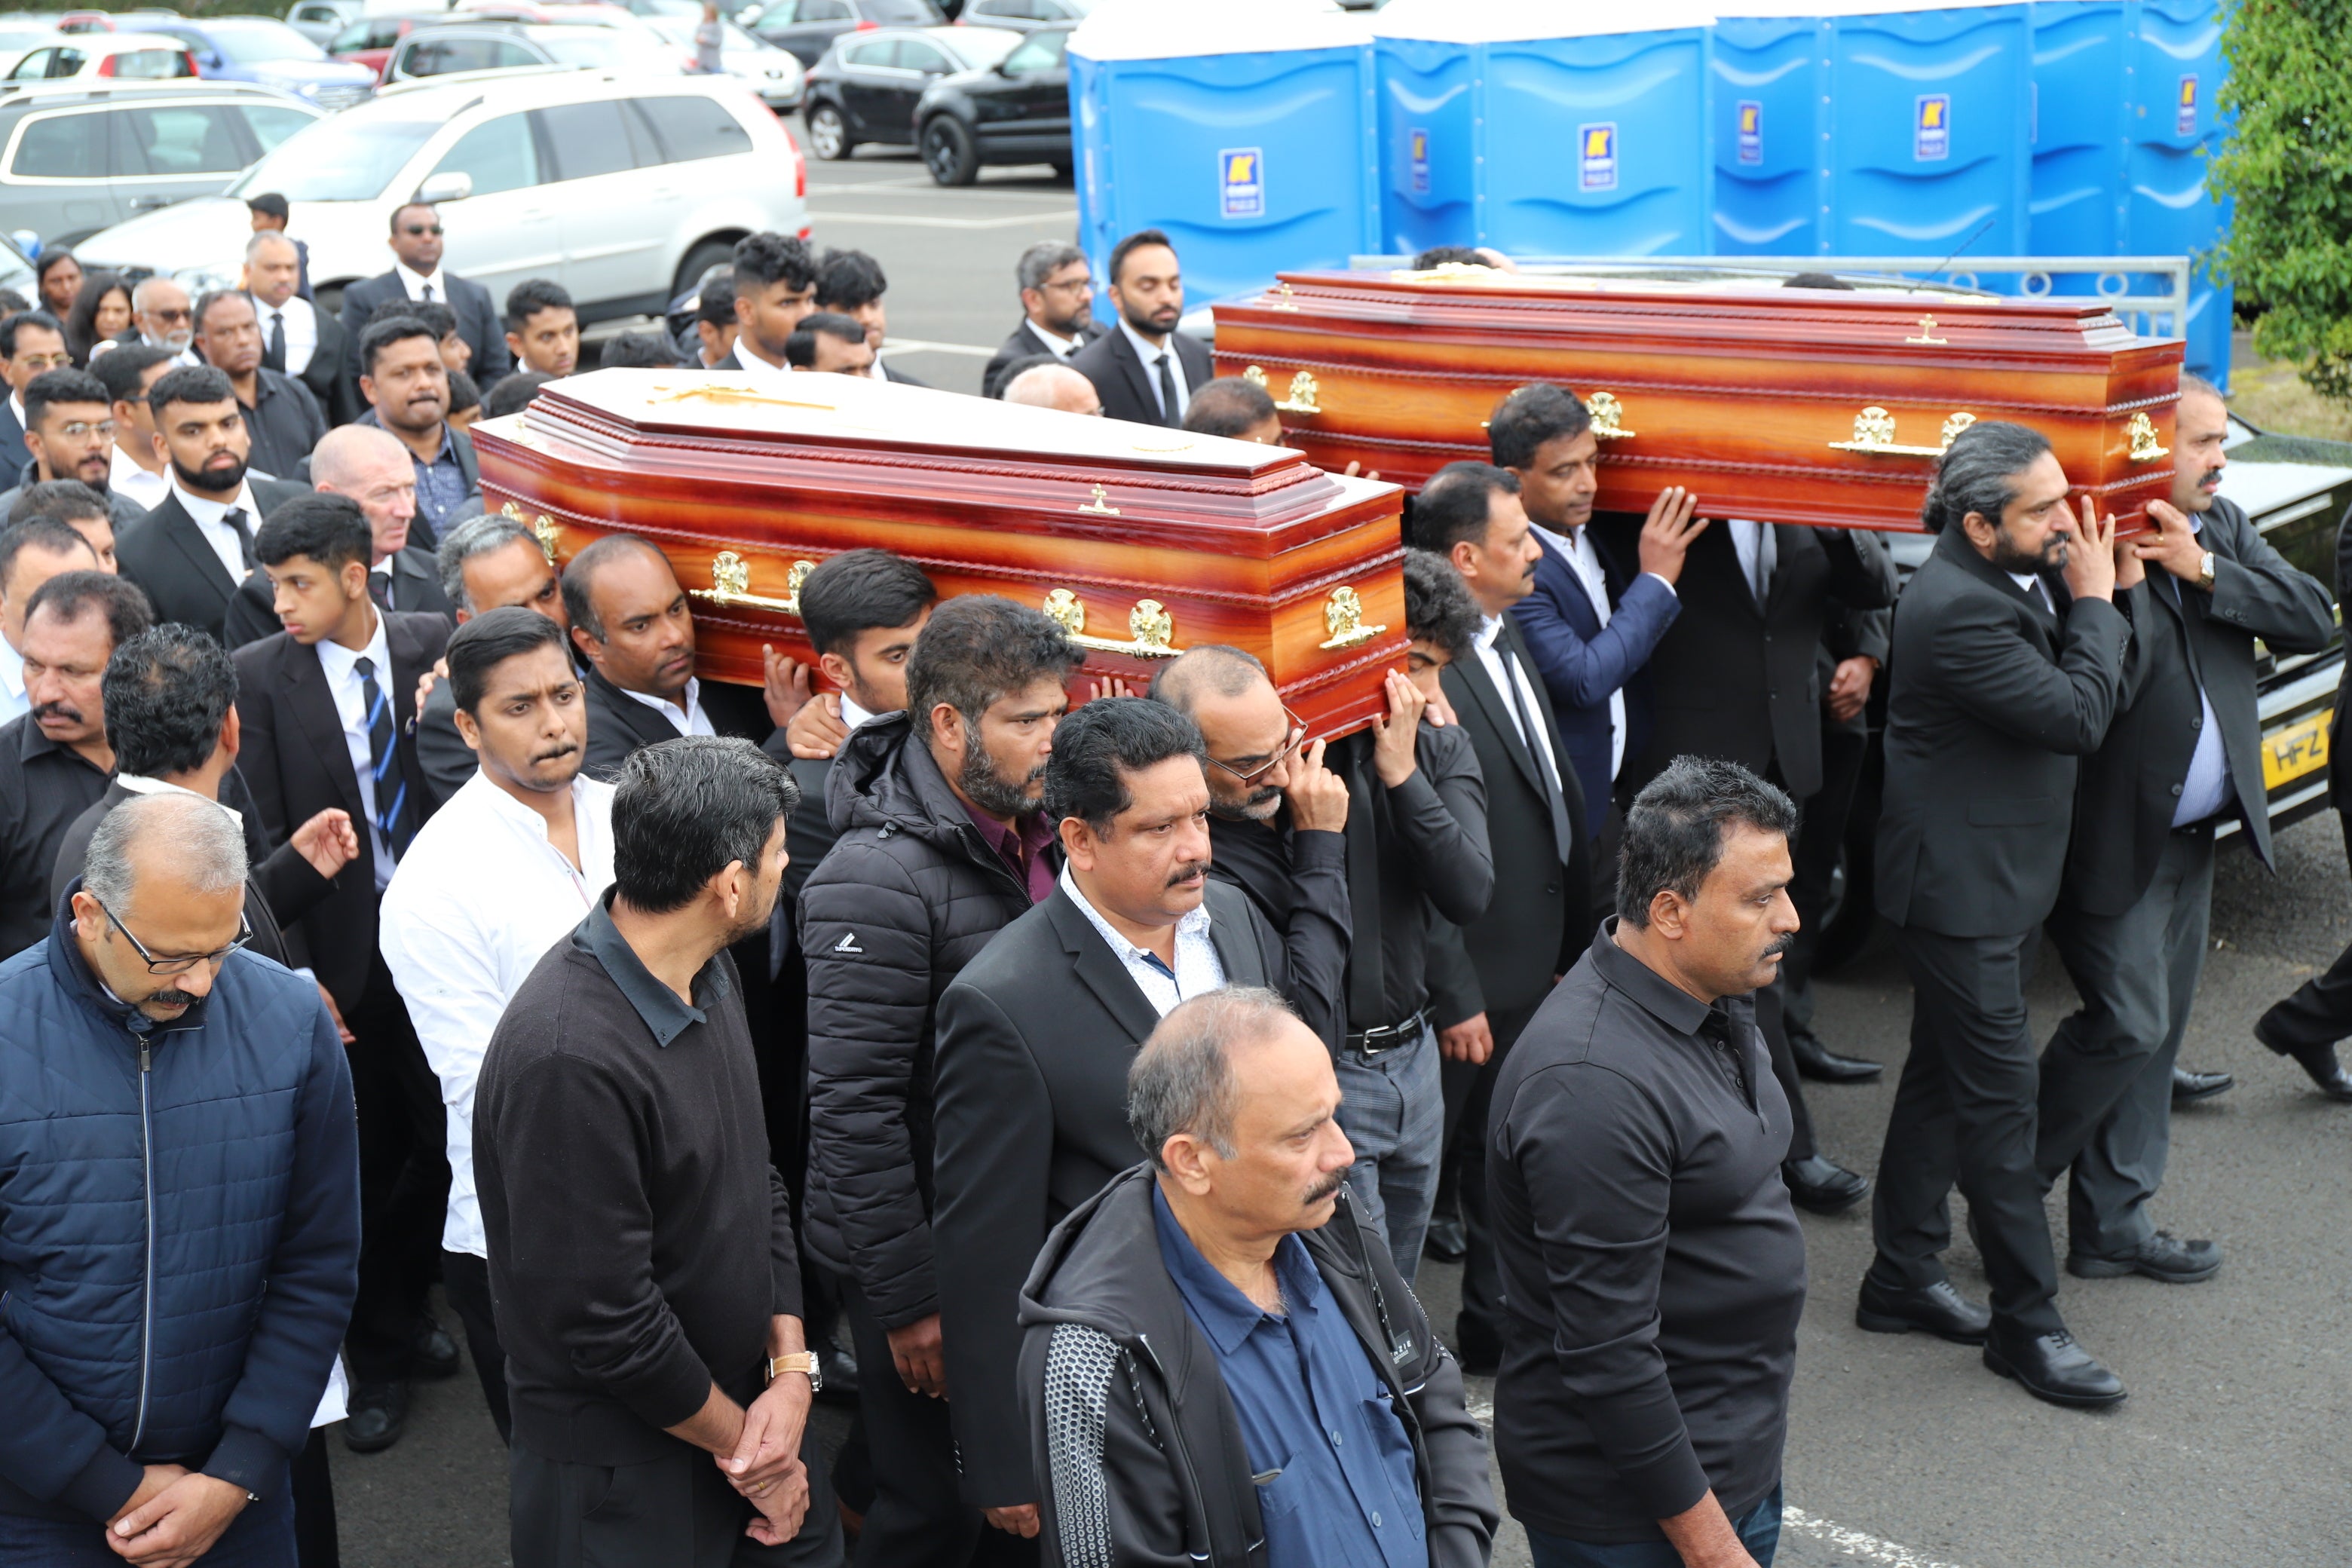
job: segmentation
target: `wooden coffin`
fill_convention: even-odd
[[[1087,670],[1141,684],[1173,654],[1204,642],[1241,646],[1265,662],[1286,700],[1323,736],[1358,728],[1383,709],[1382,671],[1400,665],[1406,642],[1396,486],[1328,476],[1293,451],[867,380],[812,374],[780,384],[739,374],[620,369],[566,379],[545,390],[525,413],[475,426],[486,507],[528,519],[560,561],[611,531],[637,532],[662,547],[693,600],[701,676],[759,685],[762,644],[813,660],[795,603],[802,578],[825,557],[858,547],[884,547],[924,567],[943,595],[995,592],[1046,610],[1087,649]]]
[[[1685,287],[1653,280],[1516,275],[1474,267],[1425,272],[1284,273],[1273,291],[1215,309],[1218,374],[1261,379],[1277,399],[1288,442],[1328,468],[1350,464],[1416,488],[1445,462],[1488,458],[1485,422],[1511,389],[1538,380],[1560,383],[1588,401],[1601,438],[1600,510],[1640,512],[1672,484],[1696,491],[1704,513],[1800,523],[1915,531],[1934,458],[1958,430],[1977,418],[2024,422],[2049,437],[2069,479],[2131,529],[2143,525],[2146,501],[2166,497],[2183,343],[2136,337],[2096,300],[2009,300],[1940,293],[1789,289],[1776,284]]]

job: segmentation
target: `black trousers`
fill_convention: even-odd
[[[324,1427],[312,1427],[306,1443],[291,1462],[289,1489],[294,1518],[298,1568],[340,1568],[339,1534]]]
[[[2256,1024],[2258,1037],[2276,1050],[2285,1051],[2330,1046],[2352,1034],[2352,947],[2347,947],[2326,972],[2303,984],[2295,992],[2269,1009]],[[2352,858],[2352,812],[2339,812],[2347,848],[2347,858]]]
[[[450,1179],[440,1083],[425,1057],[404,1004],[380,955],[373,955],[363,998],[345,1017],[355,1041],[349,1048],[358,1122],[362,1212],[362,1243],[356,1302],[345,1342],[352,1378],[360,1385],[398,1381],[410,1375],[415,1337],[426,1311],[426,1297],[437,1273]]]
[[[1489,1061],[1474,1068],[1463,1063],[1444,1062],[1443,1071],[1469,1079],[1452,1132],[1458,1163],[1457,1199],[1466,1239],[1461,1298],[1463,1320],[1496,1340],[1501,1336],[1503,1289],[1488,1196],[1486,1130],[1495,1085],[1507,1053],[1539,1005],[1540,1002],[1514,1009],[1489,1012],[1488,1019],[1495,1044]]]
[[[1823,780],[1821,789],[1801,803],[1802,825],[1792,849],[1792,878],[1788,890],[1802,924],[1780,965],[1785,1026],[1793,1034],[1811,1035],[1813,1014],[1811,977],[1822,935],[1822,925],[1868,748],[1867,731],[1824,720],[1822,736]]]
[[[1778,978],[1769,985],[1754,994],[1757,1022],[1767,1047],[1769,1063],[1789,1105],[1791,1117],[1791,1133],[1786,1159],[1792,1161],[1809,1159],[1818,1152],[1810,1115],[1785,1023],[1785,978]]]
[[[498,1339],[485,1258],[468,1253],[444,1251],[442,1264],[445,1292],[450,1305],[458,1316],[488,1410],[502,1442],[511,1444],[511,1419],[503,1349]]]
[[[1947,1278],[1940,1257],[1951,1238],[1948,1195],[1956,1182],[1969,1205],[1973,1231],[1983,1255],[1996,1326],[2035,1336],[2063,1327],[2055,1304],[2056,1268],[2036,1164],[2040,1052],[2029,1033],[2024,994],[2041,931],[1994,938],[1954,938],[1912,927],[1896,932],[1915,993],[1909,1049],[1891,1113],[1878,1173],[1874,1215],[1876,1252],[1870,1277],[1889,1289],[1925,1288]]]
[[[518,1446],[509,1449],[511,1561],[515,1568],[838,1568],[844,1560],[839,1517],[832,1504],[821,1447],[805,1429],[800,1456],[808,1469],[812,1501],[797,1537],[775,1547],[761,1546],[744,1532],[754,1510],[719,1472],[710,1455],[681,1442],[658,1459],[632,1465],[603,1466],[551,1460]]]
[[[854,1560],[865,1568],[964,1568],[982,1535],[992,1532],[977,1510],[963,1501],[949,1411],[945,1402],[909,1391],[898,1376],[885,1330],[853,1280],[836,1278],[835,1287],[850,1328],[859,1371],[859,1410],[871,1458],[872,1500],[865,1510]]]

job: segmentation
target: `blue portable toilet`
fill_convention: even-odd
[[[1278,270],[1339,266],[1372,247],[1376,205],[1370,39],[1360,22],[1338,9],[1302,0],[1105,0],[1073,34],[1068,45],[1080,242],[1106,283],[1109,253],[1121,236],[1150,226],[1167,231],[1181,261],[1188,300],[1196,303],[1265,287]]]
[[[2137,0],[2036,0],[2032,12],[2033,40],[2032,181],[2027,255],[2057,257],[2123,255],[2123,163],[2133,97],[2128,84]]]
[[[2196,258],[2211,250],[2228,228],[2230,207],[2214,200],[2206,184],[2207,164],[2226,130],[2217,116],[2217,98],[2227,65],[2221,51],[2222,20],[2211,0],[2133,0],[2135,20],[2121,207],[2122,248],[2135,254],[2185,254]],[[2186,325],[2188,367],[2227,390],[2234,290],[2213,283],[2201,262],[2191,276],[2189,319]]]
[[[1393,0],[1372,18],[1379,83],[1381,234],[1385,249],[1412,250],[1435,244],[1489,245],[1511,254],[1703,255],[1707,247],[1706,10],[1691,0],[1660,0],[1633,13],[1543,0]]]
[[[1778,256],[1823,253],[1828,248],[1829,171],[1825,163],[1830,21],[1812,0],[1720,0],[1713,33],[1709,114],[1712,148],[1711,248],[1715,254]]]

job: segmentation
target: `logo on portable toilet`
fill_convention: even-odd
[[[1948,157],[1950,101],[1948,93],[1917,96],[1915,108],[1915,161],[1940,161]]]
[[[1614,122],[1580,125],[1578,132],[1581,189],[1588,191],[1614,190],[1618,183],[1618,128]]]
[[[2192,74],[2180,77],[2178,105],[2177,133],[2184,137],[2196,135],[2198,116],[2197,96],[2199,78]]]
[[[1742,164],[1760,164],[1762,161],[1761,113],[1762,104],[1758,100],[1739,100],[1737,105],[1738,161]]]
[[[1430,189],[1429,133],[1425,129],[1413,128],[1409,132],[1409,149],[1411,171],[1411,188],[1413,195],[1427,195]]]
[[[1255,148],[1222,150],[1219,158],[1222,216],[1227,219],[1257,217],[1265,215],[1265,188],[1262,150]]]

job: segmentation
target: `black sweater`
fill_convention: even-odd
[[[801,1297],[788,1195],[770,1162],[754,1058],[733,962],[722,952],[696,978],[690,1008],[646,970],[600,906],[541,961],[511,1001],[488,1045],[475,1100],[474,1154],[498,1331],[508,1356],[516,1446],[551,1460],[614,1466],[661,1458],[676,1441],[663,1431],[698,1412],[714,1382],[741,1403],[759,1393],[772,1315],[800,1315]]]

